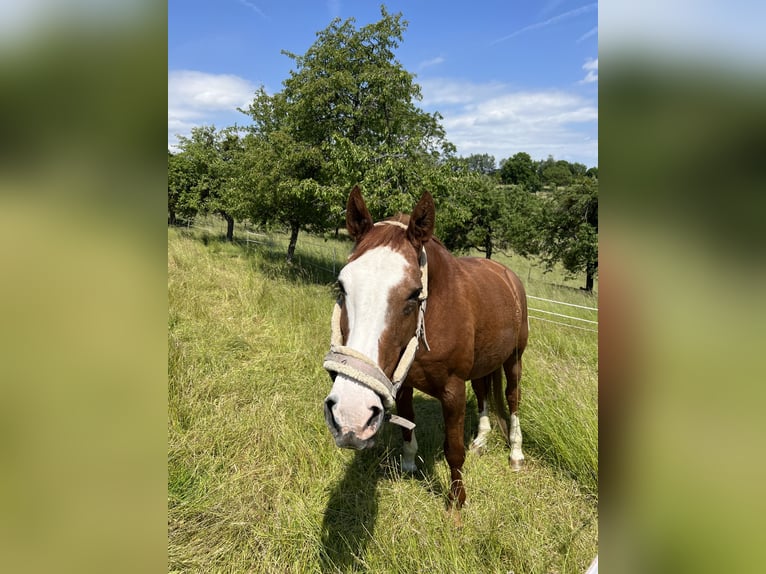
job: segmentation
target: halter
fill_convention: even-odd
[[[425,248],[421,247],[419,258],[422,289],[418,299],[419,305],[417,326],[415,333],[408,343],[390,380],[376,363],[363,354],[343,344],[340,324],[341,316],[341,307],[338,300],[333,308],[331,342],[330,350],[324,358],[323,368],[328,371],[332,379],[339,373],[372,390],[381,397],[383,404],[388,409],[393,407],[397,395],[411,367],[421,339],[426,350],[430,350],[425,334],[425,315],[428,293],[428,268]],[[387,420],[411,430],[415,427],[414,423],[396,415],[388,414]],[[395,225],[406,229],[407,225],[396,221],[383,221],[374,225]]]

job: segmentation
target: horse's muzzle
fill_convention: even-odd
[[[382,426],[385,414],[382,408],[375,405],[364,407],[365,411],[363,416],[350,417],[338,412],[338,399],[336,395],[332,394],[325,399],[324,411],[326,423],[338,447],[360,450],[373,446],[375,436]]]

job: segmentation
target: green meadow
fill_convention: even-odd
[[[412,572],[583,573],[598,551],[597,333],[595,324],[578,322],[549,313],[598,320],[596,312],[530,299],[529,306],[550,313],[532,312],[530,342],[524,357],[520,414],[527,465],[520,473],[510,471],[507,447],[496,424],[483,454],[469,453],[463,470],[469,501],[458,517],[446,507],[450,476],[442,451],[444,432],[439,402],[415,391],[420,471],[412,476],[400,473],[401,433],[389,424],[375,448],[359,452],[337,449],[326,428],[322,408],[331,381],[320,365],[329,345],[334,276],[351,248],[343,238],[300,236],[294,265],[284,263],[285,237],[274,233],[256,242],[225,242],[218,232],[189,227],[168,229],[168,559],[170,572]],[[582,292],[583,277],[567,278],[559,271],[543,274],[541,265],[519,257],[497,256],[523,278],[530,296],[597,308],[596,296]],[[475,400],[469,384],[465,434],[468,443],[479,425]]]

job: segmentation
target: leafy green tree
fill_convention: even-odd
[[[524,256],[535,255],[540,253],[543,238],[541,232],[543,221],[543,208],[546,202],[539,195],[529,191],[524,187],[517,185],[508,187],[505,198],[508,203],[506,217],[502,231],[502,239],[504,244],[518,254]]]
[[[576,162],[572,162],[567,164],[573,177],[577,178],[585,176],[587,172],[587,168],[584,164]]]
[[[524,152],[518,152],[513,156],[501,162],[500,175],[500,181],[505,184],[512,184],[524,186],[528,191],[535,192],[541,190],[541,182],[536,170],[536,165],[528,153]]]
[[[464,158],[467,165],[468,170],[473,172],[492,176],[497,170],[495,157],[489,154],[473,154]]]
[[[326,227],[338,226],[342,211],[327,205],[343,206],[349,189],[355,184],[362,185],[372,216],[377,217],[410,208],[412,200],[420,193],[425,176],[437,167],[440,157],[454,152],[454,146],[446,141],[440,115],[423,112],[414,103],[422,98],[420,88],[396,59],[394,51],[402,41],[406,25],[400,14],[391,15],[382,7],[379,21],[357,29],[354,19],[336,20],[317,35],[317,39],[304,55],[282,52],[295,61],[296,68],[283,83],[283,90],[270,96],[261,88],[245,112],[252,120],[253,147],[271,162],[285,156],[310,158],[317,169],[305,169],[307,163],[284,161],[276,168],[268,168],[262,158],[258,163],[268,175],[269,186],[288,197],[293,191],[307,209],[296,212],[288,200],[270,202],[271,217],[276,221],[290,220],[293,232],[308,225],[319,227],[323,224],[313,214],[323,214]]]
[[[490,259],[495,252],[505,248],[507,235],[504,231],[509,219],[508,189],[497,185],[490,177],[468,171],[463,172],[452,176],[451,185],[447,185],[436,197],[440,214],[437,231],[441,239],[449,249],[458,252],[465,252],[475,249],[485,254],[485,258]]]
[[[184,219],[194,217],[197,212],[196,202],[194,198],[194,184],[191,163],[187,155],[182,152],[173,154],[169,150],[168,155],[168,224],[175,225],[180,217]]]
[[[559,160],[551,165],[547,165],[542,171],[542,178],[543,182],[555,188],[569,185],[573,181],[573,177],[569,162],[563,160]]]
[[[581,178],[569,187],[555,190],[550,200],[546,203],[543,214],[543,227],[544,231],[540,250],[547,267],[551,269],[556,262],[560,262],[569,273],[585,272],[586,278],[585,291],[592,291],[598,268],[598,181],[590,178]]]
[[[324,229],[331,215],[331,206],[334,196],[328,188],[320,183],[323,179],[321,150],[305,143],[296,141],[285,131],[279,130],[262,137],[250,135],[245,138],[244,162],[249,168],[242,173],[246,180],[245,187],[252,190],[253,202],[250,215],[253,220],[263,223],[276,223],[286,227],[291,231],[286,258],[290,263],[293,259],[300,230]]]
[[[251,195],[244,185],[241,177],[243,146],[241,139],[233,129],[229,128],[217,131],[214,126],[193,127],[189,138],[181,137],[179,143],[185,163],[188,189],[183,205],[187,209],[220,215],[227,223],[226,238],[232,242],[235,219],[242,219],[248,216],[250,212]]]
[[[595,166],[590,168],[586,171],[586,176],[596,179],[598,179],[598,168],[599,167]]]

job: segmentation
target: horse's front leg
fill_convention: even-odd
[[[442,406],[445,424],[445,435],[444,452],[451,472],[450,501],[458,509],[465,503],[466,495],[462,477],[462,469],[465,459],[464,429],[466,391],[465,381],[458,379],[450,379],[444,390],[440,399]]]
[[[403,472],[414,473],[418,470],[415,460],[418,447],[414,430],[410,430],[402,428],[403,445],[402,468]],[[396,398],[397,414],[402,417],[412,422],[415,422],[413,402],[413,388],[404,386],[400,390]]]

